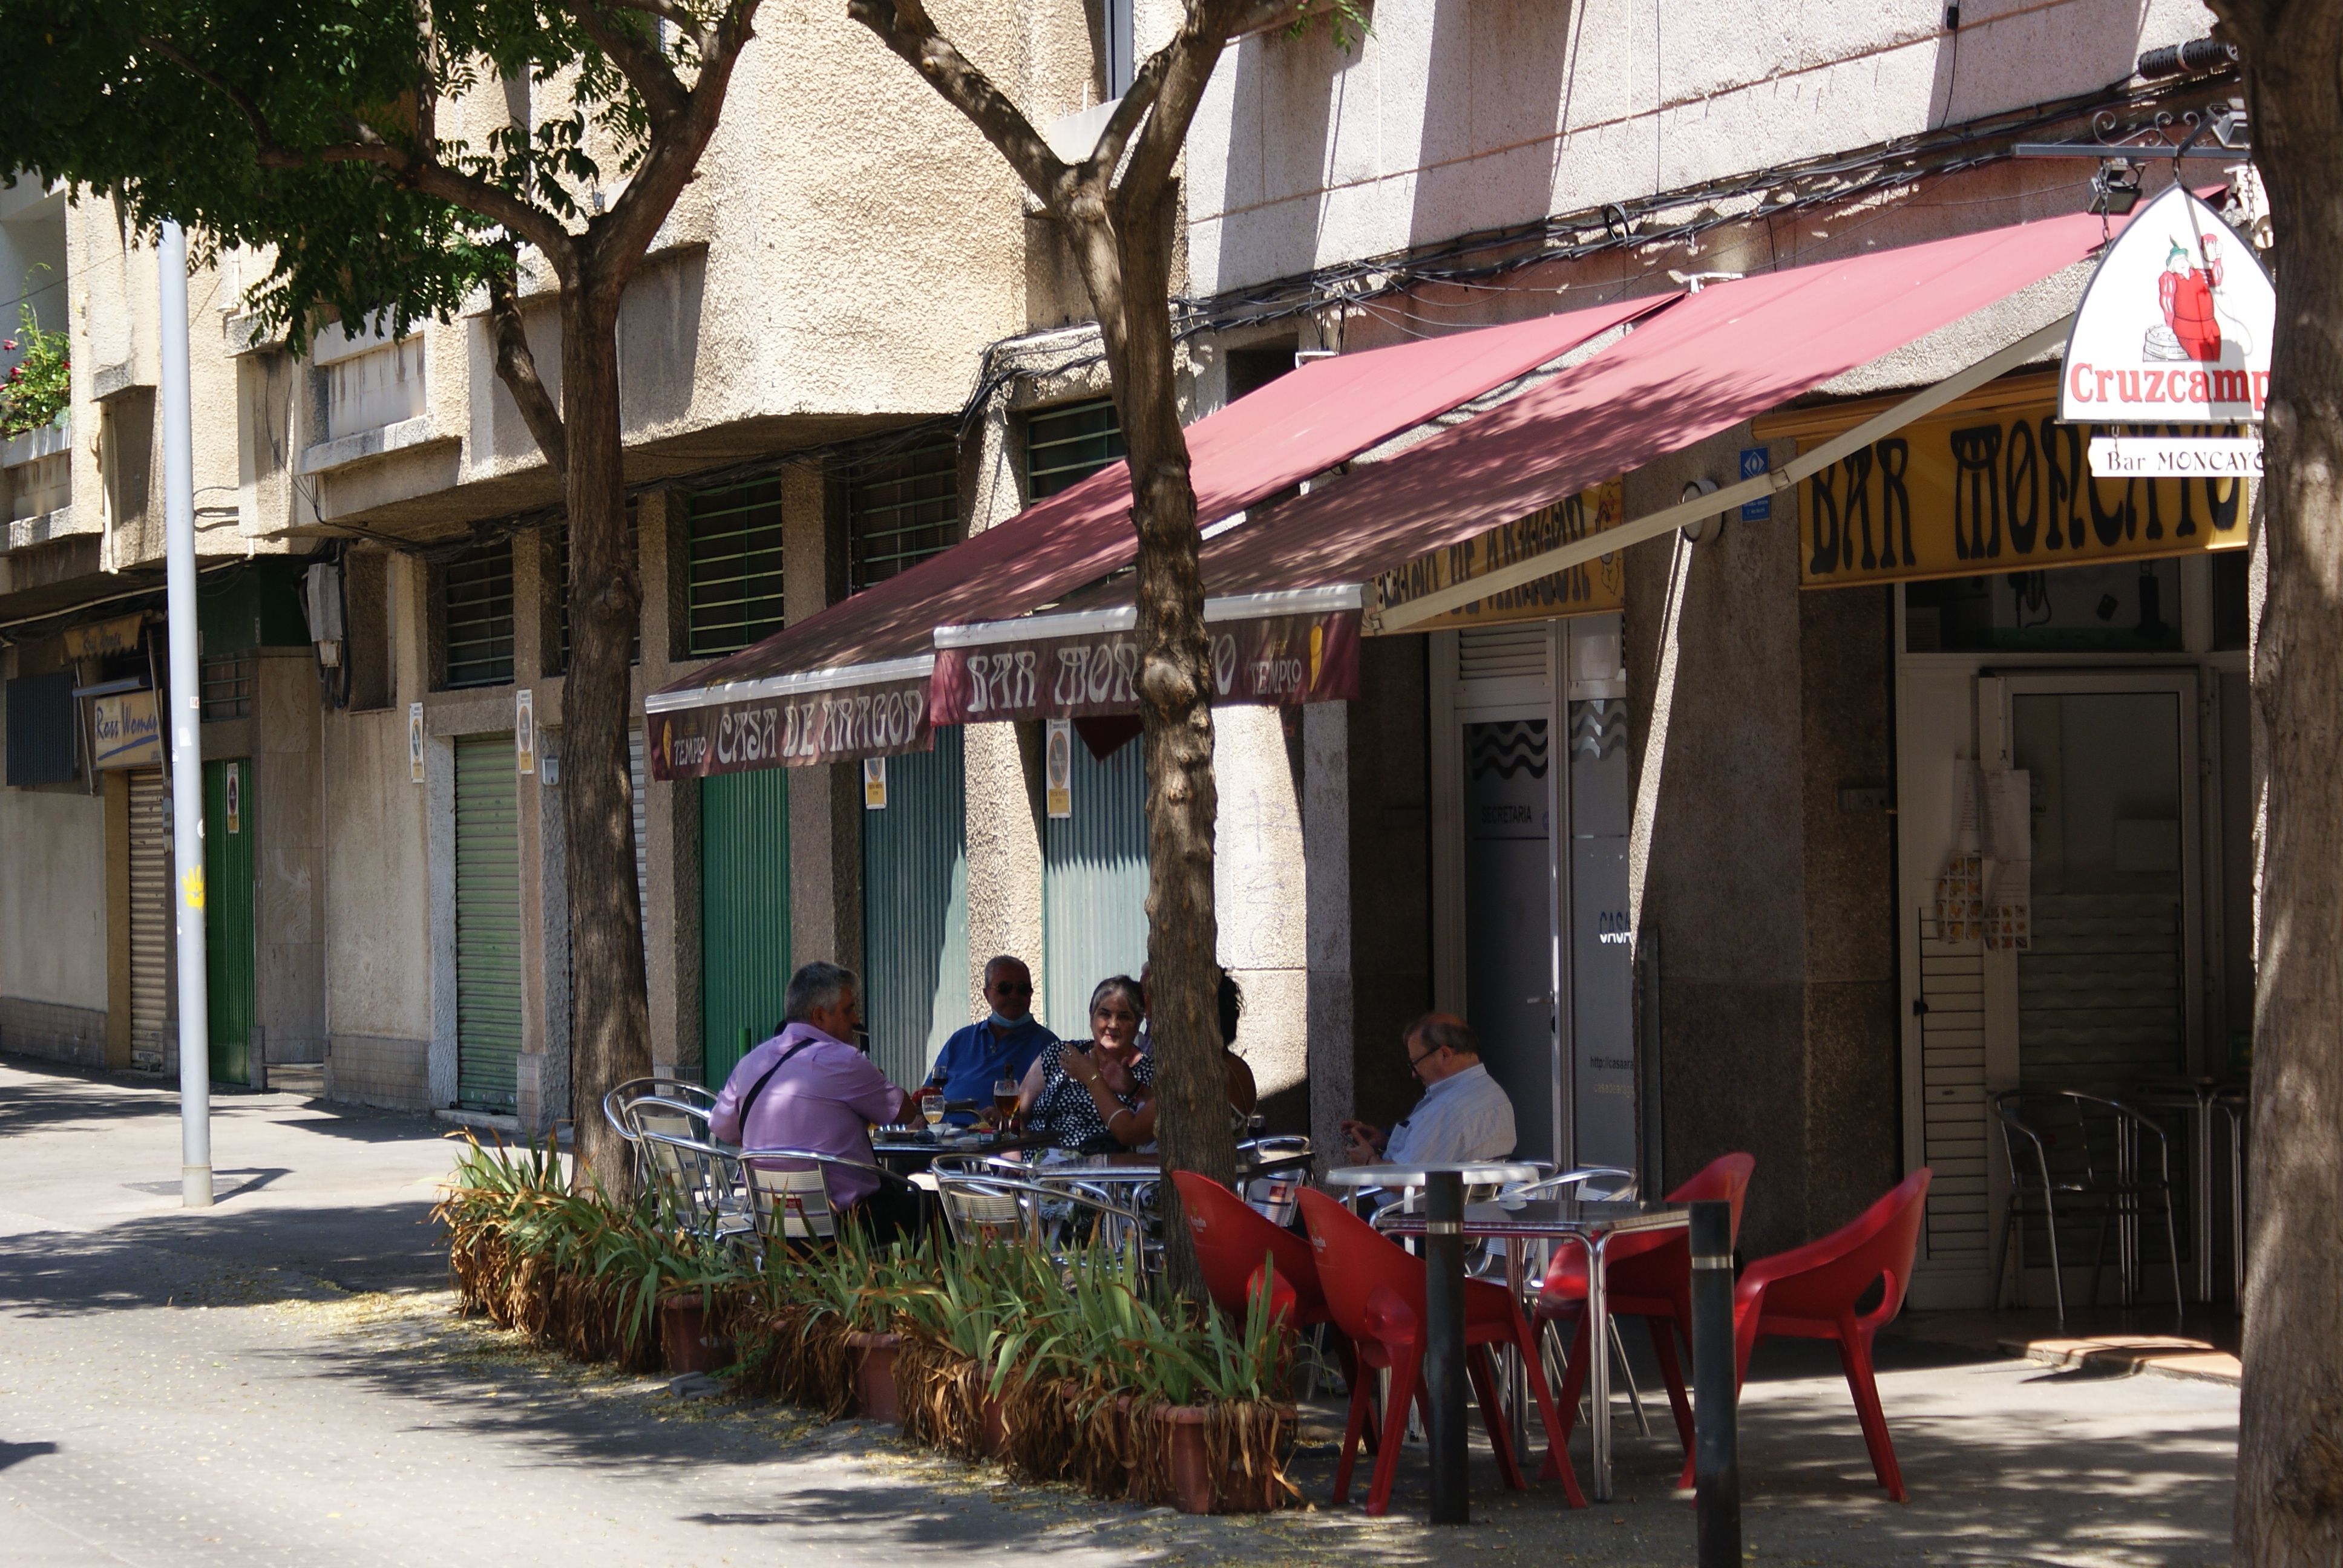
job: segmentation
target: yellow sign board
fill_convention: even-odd
[[[1542,508],[1516,521],[1431,552],[1377,579],[1381,608],[1389,609],[1613,528],[1622,520],[1622,485],[1615,478]],[[1616,551],[1408,627],[1410,632],[1465,628],[1618,610],[1624,603],[1624,560]]]
[[[2019,572],[2122,559],[2191,555],[2247,547],[2249,508],[2246,483],[2233,477],[2174,479],[2094,477],[2089,469],[2089,443],[2097,427],[2058,423],[2047,397],[2031,406],[1977,408],[1914,423],[1810,477],[1798,487],[1800,577],[1803,588],[1824,588]],[[2159,427],[2158,435],[2235,435],[2235,427]],[[1799,432],[1804,448],[1819,445],[1825,433]]]
[[[101,769],[154,767],[163,762],[160,727],[153,691],[132,691],[96,698],[92,704],[95,767]]]
[[[144,611],[130,615],[67,629],[61,636],[67,658],[80,659],[133,651],[140,646],[140,632],[146,618]]]

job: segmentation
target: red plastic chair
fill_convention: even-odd
[[[1898,1313],[1907,1291],[1932,1170],[1917,1170],[1845,1228],[1810,1243],[1753,1263],[1744,1272],[1735,1291],[1736,1377],[1744,1380],[1753,1346],[1768,1335],[1835,1341],[1878,1482],[1898,1503],[1907,1499],[1876,1390],[1871,1350],[1876,1332]],[[1858,1317],[1855,1305],[1875,1282],[1885,1285],[1878,1305]]]
[[[1694,1420],[1676,1347],[1680,1336],[1688,1351],[1691,1324],[1689,1238],[1684,1230],[1620,1234],[1606,1248],[1606,1304],[1611,1315],[1642,1317],[1663,1375],[1677,1430],[1690,1464],[1694,1441]],[[1572,1339],[1560,1402],[1566,1436],[1574,1421],[1588,1367],[1589,1326],[1586,1321],[1587,1266],[1584,1250],[1574,1245],[1558,1250],[1534,1307],[1539,1322],[1554,1322]],[[1755,1159],[1746,1152],[1735,1152],[1717,1158],[1665,1197],[1671,1204],[1709,1200],[1729,1201],[1733,1233],[1736,1238]]]
[[[1355,1353],[1350,1339],[1332,1319],[1310,1241],[1271,1221],[1230,1189],[1194,1172],[1174,1171],[1173,1175],[1210,1296],[1220,1309],[1242,1321],[1265,1262],[1272,1267],[1272,1303],[1286,1323],[1297,1330],[1327,1323],[1332,1349],[1348,1386],[1359,1381]],[[1369,1432],[1371,1449],[1378,1434]]]
[[[1332,1321],[1353,1342],[1363,1375],[1353,1379],[1349,1417],[1332,1497],[1337,1505],[1347,1500],[1353,1466],[1373,1401],[1367,1370],[1389,1369],[1393,1377],[1381,1418],[1385,1434],[1400,1432],[1411,1405],[1422,1403],[1430,1416],[1423,1368],[1426,1279],[1424,1263],[1324,1194],[1307,1188],[1299,1195]],[[1526,1489],[1496,1400],[1497,1383],[1489,1345],[1512,1343],[1535,1367],[1536,1340],[1518,1304],[1502,1285],[1467,1278],[1464,1297],[1467,1370],[1507,1488]],[[1532,1379],[1550,1446],[1544,1473],[1560,1475],[1572,1507],[1586,1506],[1570,1465],[1562,1427],[1545,1378]],[[1366,1511],[1372,1516],[1386,1513],[1402,1443],[1387,1440],[1378,1452]]]

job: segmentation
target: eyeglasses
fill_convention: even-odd
[[[1420,1072],[1423,1063],[1440,1053],[1443,1047],[1435,1047],[1420,1054],[1411,1053],[1409,1059],[1410,1071]]]

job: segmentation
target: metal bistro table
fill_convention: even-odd
[[[1587,1254],[1588,1385],[1593,1418],[1590,1422],[1592,1501],[1609,1501],[1613,1495],[1607,1292],[1605,1254],[1611,1238],[1631,1231],[1688,1228],[1689,1206],[1630,1201],[1584,1201],[1564,1197],[1507,1203],[1504,1200],[1473,1204],[1463,1210],[1460,1232],[1463,1237],[1502,1240],[1505,1246],[1507,1287],[1519,1301],[1526,1291],[1525,1248],[1533,1240],[1577,1243]],[[1388,1231],[1396,1236],[1423,1234],[1428,1228],[1412,1214],[1387,1221]],[[1517,1385],[1514,1428],[1518,1442],[1523,1430],[1521,1392]],[[1542,1369],[1532,1368],[1526,1375],[1543,1375]]]
[[[1055,1181],[1088,1184],[1121,1183],[1141,1185],[1161,1181],[1163,1169],[1160,1153],[1134,1151],[1121,1153],[1033,1158],[1019,1162],[1020,1178],[1044,1182]],[[1240,1151],[1235,1175],[1240,1185],[1265,1176],[1308,1168],[1315,1156],[1309,1151],[1295,1151],[1262,1159],[1248,1159]]]
[[[890,1126],[878,1129],[871,1137],[872,1151],[881,1165],[904,1176],[926,1170],[935,1158],[949,1155],[996,1156],[1017,1152],[1031,1146],[1030,1141],[1013,1134],[979,1133],[963,1128],[939,1132],[924,1128]]]
[[[2108,1097],[2143,1110],[2177,1111],[2186,1114],[2191,1192],[2192,1249],[2196,1255],[2196,1298],[2207,1304],[2215,1300],[2215,1271],[2212,1241],[2216,1203],[2213,1161],[2216,1114],[2227,1118],[2230,1172],[2231,1265],[2235,1303],[2243,1303],[2243,1159],[2244,1111],[2243,1086],[2233,1081],[2204,1077],[2192,1080],[2104,1091]],[[2127,1217],[2125,1240],[2131,1259],[2138,1256],[2137,1216]],[[2126,1157],[2135,1171],[2138,1163],[2137,1134],[2125,1127]]]
[[[1467,1366],[1464,1343],[1463,1190],[1466,1184],[1503,1186],[1535,1180],[1543,1173],[1537,1166],[1506,1161],[1446,1164],[1379,1164],[1337,1168],[1325,1176],[1330,1186],[1358,1188],[1422,1188],[1424,1197],[1421,1218],[1409,1232],[1424,1238],[1426,1277],[1423,1373],[1428,1402],[1432,1495],[1431,1523],[1469,1523],[1465,1402]],[[1386,1433],[1386,1441],[1397,1441],[1397,1433]]]

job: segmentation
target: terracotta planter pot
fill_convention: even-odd
[[[1203,1434],[1209,1406],[1158,1406],[1153,1412],[1154,1418],[1171,1428],[1169,1474],[1172,1507],[1183,1513],[1243,1513],[1269,1512],[1274,1506],[1276,1487],[1273,1476],[1266,1471],[1253,1474],[1238,1471],[1232,1463],[1224,1464],[1218,1475],[1212,1474]],[[1297,1412],[1290,1409],[1281,1411],[1281,1422],[1292,1422]]]
[[[697,1292],[674,1293],[660,1298],[659,1316],[663,1359],[669,1371],[676,1374],[712,1372],[730,1364],[738,1358],[731,1342],[712,1334],[701,1296]]]
[[[859,1332],[847,1335],[847,1342],[856,1353],[856,1388],[860,1413],[866,1418],[900,1425],[900,1407],[894,1377],[894,1359],[902,1336],[893,1333],[873,1333]]]
[[[982,1400],[980,1443],[983,1452],[987,1457],[998,1460],[1006,1456],[1008,1442],[1003,1403],[1000,1398],[988,1395]]]

